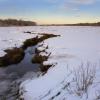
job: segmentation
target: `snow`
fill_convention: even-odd
[[[56,67],[51,67],[45,75],[38,77],[40,78],[26,80],[26,81],[21,84],[21,87],[23,87],[23,90],[21,91],[25,91],[22,96],[25,100],[51,100],[53,97],[53,100],[95,100],[100,93],[100,86],[99,82],[100,82],[99,74],[100,68],[99,69],[100,63],[99,65],[100,53],[100,44],[99,46],[100,40],[100,28],[98,27],[76,27],[78,26],[72,27],[60,27],[62,26],[57,27],[52,26],[50,27],[38,27],[38,31],[37,29],[36,32],[45,32],[49,33],[58,34],[62,36],[60,37],[52,38],[45,41],[44,44],[44,45],[48,45],[49,49],[47,49],[47,52],[51,52],[51,55],[48,61],[44,62],[44,64],[58,63],[54,66]],[[95,63],[96,67],[96,73],[95,78],[92,85],[88,87],[88,93],[85,93],[80,97],[74,93],[74,88],[75,90],[76,86],[74,82],[72,82],[74,77],[74,71],[78,69],[81,64],[83,64],[84,68],[89,67],[88,65],[87,67],[87,63],[90,63],[91,68],[91,70]],[[66,90],[68,89],[64,89],[64,85],[65,87],[67,83],[70,83],[71,87],[72,87],[73,93],[68,93],[70,92]],[[87,94],[88,94],[88,98],[87,99]],[[39,47],[39,49],[43,49],[41,48]],[[96,93],[97,91],[97,95]]]
[[[44,64],[47,64],[56,63],[55,67],[51,67],[45,75],[38,77],[40,78],[26,80],[26,81],[21,84],[21,87],[23,87],[23,92],[24,90],[22,97],[26,100],[52,100],[50,99],[57,100],[95,100],[100,94],[100,86],[99,82],[100,82],[99,74],[100,70],[99,66],[100,66],[99,62],[100,56],[100,28],[98,27],[82,27],[76,26],[72,27],[68,26],[50,26],[48,27],[38,27],[36,31],[37,32],[44,32],[56,34],[61,35],[61,37],[52,38],[45,41],[44,44],[44,45],[48,45],[49,49],[47,49],[47,52],[51,52],[51,55],[48,61],[44,62]],[[75,69],[77,71],[80,65],[82,65],[82,63],[84,68],[85,68],[90,66],[91,68],[95,65],[96,72],[95,77],[95,78],[92,85],[89,86],[87,93],[83,93],[83,94],[81,97],[77,95],[74,91],[75,88],[76,90],[76,86],[75,82],[72,82],[74,77],[74,73]],[[67,83],[70,83],[73,93],[68,93],[71,91],[66,91],[68,90],[63,87],[67,85]],[[87,63],[90,63],[90,65],[88,66],[87,67]],[[39,47],[40,51],[42,48]],[[88,93],[88,97],[87,99],[87,95]]]
[[[4,56],[6,53],[3,51],[6,49],[14,47],[20,47],[26,39],[32,38],[36,36],[36,34],[32,34],[24,33],[24,31],[28,31],[26,30],[32,31],[26,28],[28,27],[0,27],[0,57]]]
[[[99,63],[100,55],[100,28],[98,27],[90,27],[72,26],[37,26],[33,27],[22,27],[4,28],[0,28],[0,41],[3,45],[1,46],[0,44],[0,52],[4,52],[2,50],[9,47],[13,47],[15,43],[19,43],[16,45],[20,46],[25,39],[34,36],[26,33],[23,34],[23,31],[32,31],[35,33],[49,33],[61,35],[61,37],[57,37],[49,39],[44,41],[44,46],[43,48],[39,47],[39,50],[43,50],[48,44],[49,49],[48,47],[47,52],[49,53],[51,52],[50,58],[43,64],[55,64],[55,66],[50,68],[45,75],[42,76],[42,75],[37,78],[33,79],[31,78],[23,82],[20,86],[20,91],[24,95],[21,95],[24,100],[72,100],[96,100],[97,97],[100,96],[100,61]],[[74,71],[80,71],[79,68],[82,64],[85,69],[90,66],[91,70],[95,67],[96,73],[95,72],[95,77],[92,84],[88,87],[87,93],[83,92],[82,96],[78,96],[74,90],[76,90],[76,84],[73,80],[75,77]],[[6,42],[1,41],[3,40],[7,40],[7,46],[5,44],[5,47],[3,46]],[[12,44],[8,46],[9,41]],[[45,55],[44,53],[42,54],[41,52],[41,55]],[[89,63],[89,66],[86,65]],[[70,91],[67,90],[70,88]],[[69,84],[70,82],[70,86],[69,88]],[[14,41],[13,43],[11,42]]]

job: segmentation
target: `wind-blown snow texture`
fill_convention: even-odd
[[[44,64],[48,64],[52,63],[55,64],[55,67],[51,67],[46,74],[37,78],[33,79],[26,80],[26,81],[22,83],[20,87],[22,89],[19,91],[23,92],[23,93],[22,97],[26,100],[87,100],[99,100],[100,92],[100,66],[99,62],[100,56],[100,28],[98,27],[91,27],[71,26],[47,26],[49,27],[43,26],[37,26],[33,27],[13,28],[1,28],[0,37],[2,40],[8,37],[4,35],[5,32],[5,34],[20,33],[15,37],[15,35],[11,36],[9,35],[9,37],[12,37],[14,41],[19,40],[23,41],[23,38],[31,37],[31,35],[27,34],[22,34],[22,38],[20,34],[23,31],[32,31],[35,33],[42,32],[56,34],[61,35],[61,37],[57,37],[49,39],[44,41],[44,45],[48,45],[49,47],[47,50],[47,52],[51,52],[52,53],[48,61],[44,62]],[[92,84],[88,87],[87,93],[85,92],[80,96],[78,96],[76,92],[74,90],[76,89],[76,85],[73,79],[75,76],[74,77],[74,72],[76,69],[77,71],[82,62],[84,67],[85,68],[90,66],[91,68],[95,66],[96,72],[95,77]],[[91,64],[88,66],[86,66],[87,64],[88,61]],[[0,44],[0,48],[3,49],[3,48]],[[69,88],[69,82],[70,84],[70,91]],[[1,36],[2,36],[2,35],[3,34],[3,39]],[[15,38],[17,37],[18,35],[18,38]],[[0,50],[1,52],[3,51],[1,50]]]

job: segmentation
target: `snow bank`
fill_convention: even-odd
[[[73,93],[69,93],[65,87],[67,85],[73,81],[74,74],[74,70],[78,68],[83,62],[85,67],[86,65],[86,63],[89,62],[92,64],[96,64],[97,68],[96,69],[96,75],[94,81],[92,81],[96,84],[91,85],[88,90],[88,100],[94,100],[96,97],[96,92],[100,91],[100,86],[98,83],[100,79],[99,77],[100,73],[99,75],[100,67],[99,69],[100,49],[100,28],[98,27],[81,27],[73,26],[75,27],[63,26],[54,26],[44,27],[40,26],[42,27],[37,27],[33,28],[33,31],[36,32],[44,32],[56,34],[61,35],[61,37],[52,38],[45,41],[44,44],[49,46],[49,49],[48,47],[47,52],[51,52],[52,53],[48,61],[44,62],[44,64],[55,63],[56,63],[55,67],[49,69],[47,73],[45,75],[38,77],[40,78],[26,80],[26,81],[21,84],[21,92],[23,92],[23,93],[22,97],[26,100],[69,100],[85,100],[87,99],[87,95],[85,92],[82,97],[79,96],[72,92]],[[75,85],[72,84],[71,86],[73,90],[74,89]]]

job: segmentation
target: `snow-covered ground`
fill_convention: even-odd
[[[48,61],[44,62],[44,64],[51,64],[51,63],[55,64],[55,67],[51,67],[45,75],[39,77],[34,79],[30,79],[23,82],[20,87],[23,95],[21,96],[26,100],[99,100],[100,98],[100,60],[99,62],[100,56],[100,28],[98,27],[91,27],[71,26],[37,26],[33,27],[22,27],[4,28],[0,28],[0,44],[1,42],[0,47],[1,57],[3,52],[4,48],[13,47],[17,42],[19,47],[25,39],[33,36],[35,35],[24,33],[23,35],[23,31],[32,31],[35,33],[44,33],[42,32],[61,35],[61,37],[57,37],[49,39],[44,41],[44,45],[48,45],[49,47],[46,52],[51,52],[51,55]],[[88,86],[87,87],[85,91],[83,87],[82,89],[83,83],[83,78],[86,79],[85,83],[91,82],[88,84],[84,84]],[[5,39],[6,40],[8,41],[6,43]],[[79,80],[77,82],[76,78],[77,79]]]
[[[5,55],[5,54],[4,50],[9,48],[16,47],[16,46],[19,47],[22,45],[25,40],[33,37],[37,35],[33,34],[24,33],[24,32],[29,30],[30,31],[27,27],[0,27],[0,57]]]
[[[100,56],[100,28],[98,27],[80,27],[76,26],[74,27],[66,26],[68,27],[61,26],[55,27],[57,26],[53,26],[49,27],[40,27],[36,28],[35,32],[45,32],[49,33],[58,34],[62,36],[60,37],[52,38],[45,41],[44,44],[49,46],[48,52],[53,52],[48,60],[49,61],[44,62],[44,64],[46,64],[53,63],[53,64],[57,63],[54,68],[50,68],[46,74],[35,79],[31,79],[27,80],[21,84],[21,91],[23,91],[23,93],[22,98],[23,96],[25,100],[86,100],[86,99],[90,100],[94,100],[99,99],[100,93],[100,76],[99,78],[100,72],[100,66],[99,62]],[[85,74],[85,76],[84,76],[87,81],[91,81],[87,87],[86,91],[85,89],[79,90],[78,85],[79,84],[80,89],[83,84],[82,80],[83,78],[82,74]],[[74,79],[78,78],[78,84],[77,83]],[[88,78],[85,77],[89,76],[88,77]]]

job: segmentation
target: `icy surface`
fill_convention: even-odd
[[[1,28],[0,35],[0,42],[2,45],[0,44],[0,52],[4,52],[1,50],[9,47],[8,45],[4,47],[3,45],[7,43],[6,42],[2,42],[2,40],[20,41],[22,42],[13,42],[11,46],[11,47],[15,45],[15,43],[18,43],[18,47],[26,38],[29,38],[33,36],[31,35],[26,33],[24,34],[21,32],[26,31],[32,31],[35,33],[44,33],[42,32],[56,34],[61,35],[61,37],[57,37],[49,39],[45,41],[44,40],[44,45],[49,47],[47,50],[47,52],[51,52],[51,55],[48,61],[44,62],[44,64],[51,64],[51,63],[55,64],[55,67],[51,67],[46,74],[35,79],[30,78],[32,79],[27,80],[21,84],[21,91],[23,95],[21,96],[26,100],[99,100],[100,94],[100,61],[99,63],[100,55],[100,28],[98,27],[84,27],[76,26],[72,27],[68,26],[47,26],[49,27],[43,26],[38,26],[34,27],[27,27],[19,28],[21,27],[11,28]],[[95,78],[93,79],[93,83],[89,86],[87,92],[82,92],[84,93],[80,96],[73,90],[75,90],[77,86],[76,85],[74,81],[73,83],[73,78],[75,77],[74,73],[76,70],[78,74],[79,68],[79,66],[82,65],[83,62],[83,66],[85,69],[90,66],[92,70],[92,67],[95,67],[96,72],[95,74]],[[16,34],[17,33],[16,37],[13,35],[12,34]],[[91,64],[87,66],[87,62]],[[71,87],[69,90],[69,82]],[[8,35],[7,33],[8,33],[12,35],[6,36]],[[22,33],[22,36],[18,34]],[[44,48],[38,48],[41,50]],[[9,38],[9,39],[6,38],[10,37]]]

